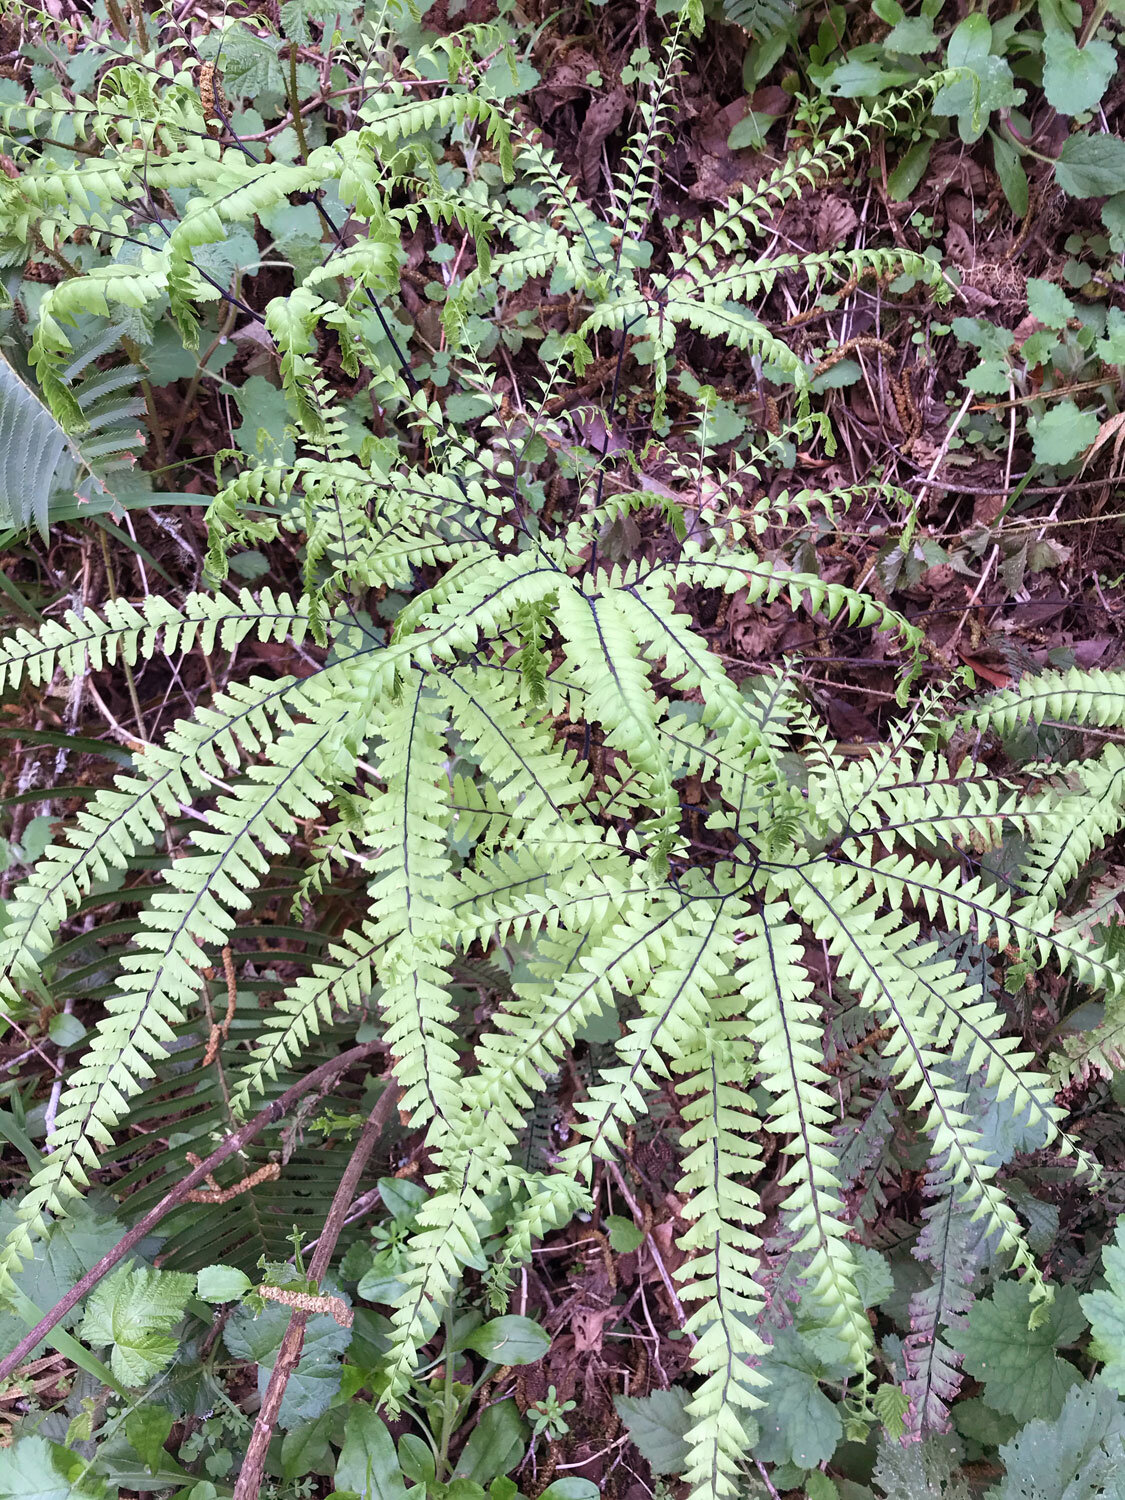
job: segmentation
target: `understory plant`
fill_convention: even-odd
[[[925,645],[920,629],[878,599],[765,556],[759,537],[780,518],[832,514],[847,493],[758,496],[763,454],[723,465],[708,431],[708,393],[684,443],[613,442],[613,395],[595,439],[578,442],[564,417],[599,355],[649,371],[649,423],[660,419],[680,333],[744,352],[792,390],[784,432],[803,443],[831,436],[812,408],[809,371],[759,314],[780,277],[912,276],[942,294],[941,272],[924,256],[881,248],[800,258],[757,248],[778,209],[846,168],[919,103],[910,95],[815,138],[685,234],[683,249],[652,269],[646,245],[685,37],[700,18],[690,3],[676,22],[602,211],[588,205],[541,142],[477,85],[469,53],[447,48],[448,85],[426,97],[402,62],[372,82],[356,128],[290,162],[261,160],[222,130],[175,68],[124,63],[102,77],[94,98],[5,107],[7,130],[25,129],[26,172],[0,184],[0,227],[9,238],[119,246],[120,258],[52,284],[40,302],[29,361],[59,423],[80,432],[84,418],[69,379],[74,318],[133,329],[168,314],[190,346],[208,301],[234,297],[276,346],[295,455],[230,468],[209,510],[211,586],[176,604],[155,594],[13,632],[0,645],[0,682],[7,693],[197,650],[218,664],[254,640],[302,651],[302,675],[235,674],[88,800],[11,896],[0,942],[0,998],[16,1020],[49,997],[66,922],[120,892],[154,850],[170,856],[124,896],[138,903],[101,1017],[63,1087],[51,1137],[2,1252],[11,1279],[139,1120],[150,1083],[211,1009],[209,967],[238,945],[251,903],[306,837],[312,852],[290,896],[306,914],[359,873],[358,905],[295,979],[257,982],[263,1007],[235,1035],[237,1066],[221,1105],[230,1124],[301,1069],[324,1033],[375,1025],[409,1129],[423,1137],[427,1195],[395,1248],[389,1344],[368,1376],[381,1407],[395,1413],[470,1268],[498,1310],[537,1238],[592,1208],[591,1185],[657,1103],[678,1120],[683,1228],[676,1284],[694,1369],[685,1473],[698,1500],[735,1493],[768,1391],[762,1360],[794,1312],[846,1374],[852,1432],[862,1432],[900,1378],[913,1432],[941,1425],[960,1375],[937,1334],[907,1347],[897,1374],[874,1345],[845,1193],[896,1132],[921,1142],[926,1219],[963,1216],[1025,1284],[1031,1324],[1047,1317],[1051,1292],[1003,1183],[989,1109],[1087,1171],[1095,1166],[1063,1133],[1052,1081],[1018,1045],[992,968],[1003,953],[1026,975],[1051,962],[1104,1003],[1104,1023],[1062,1053],[1064,1074],[1114,1066],[1125,972],[1080,913],[1060,914],[1081,868],[1123,824],[1119,753],[1032,768],[1033,792],[992,772],[981,737],[1049,720],[1105,728],[1125,726],[1125,675],[1054,673],[963,709],[940,687],[913,694]],[[900,677],[901,718],[861,756],[835,744],[803,689],[799,662],[736,682],[688,606],[731,595],[879,636]],[[413,375],[389,306],[400,282],[403,231],[457,225],[476,256],[448,297],[445,345],[477,412],[456,421]],[[470,337],[486,286],[550,279],[577,308],[538,389],[501,400]],[[317,207],[325,252],[260,312],[207,271],[207,250],[298,198]],[[546,1154],[529,1149],[528,1118],[574,1046],[600,1026],[613,1049],[575,1105],[567,1139]],[[451,189],[435,165],[446,133],[526,188],[530,213]],[[301,539],[305,575],[286,592],[226,588],[231,560],[286,535]],[[357,424],[325,373],[329,348],[346,374],[368,376],[380,427]],[[786,1159],[780,1215],[765,1233],[759,1192],[771,1136]],[[34,153],[35,129],[83,131],[99,150],[72,160]],[[844,1093],[825,1030],[864,1051]],[[172,1138],[163,1170],[182,1177],[190,1142]],[[403,600],[386,632],[371,607],[395,593]]]

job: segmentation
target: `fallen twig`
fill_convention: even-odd
[[[257,1500],[263,1478],[266,1455],[289,1380],[300,1359],[309,1311],[295,1306],[276,1357],[268,1386],[258,1414],[235,1489],[233,1500]],[[389,1081],[370,1113],[336,1191],[323,1230],[308,1268],[309,1280],[317,1286],[326,1271],[364,1170],[377,1142],[394,1110],[401,1092],[395,1083]]]
[[[83,1276],[0,1362],[0,1382],[10,1377],[37,1346],[87,1294],[137,1246],[173,1208],[188,1200],[189,1194],[223,1162],[241,1149],[270,1125],[283,1118],[297,1099],[352,1066],[383,1050],[382,1042],[372,1042],[355,1047],[322,1065],[295,1083],[266,1108],[232,1134],[208,1157],[179,1182]]]

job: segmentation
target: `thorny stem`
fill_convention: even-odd
[[[288,100],[293,117],[293,123],[299,146],[300,161],[304,164],[308,162],[308,150],[301,111],[297,80],[297,44],[291,41],[289,49],[287,86]]]

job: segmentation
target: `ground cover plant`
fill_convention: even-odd
[[[4,16],[0,470],[8,558],[0,678],[10,740],[0,982],[11,1076],[4,1087],[0,1494],[236,1496],[732,1495],[1113,1496],[1125,1481],[1121,1152],[1124,673],[1116,669],[1119,320],[1109,13],[1041,12],[998,28],[971,14],[877,12],[885,34],[851,47],[858,13],[696,4],[581,8],[569,21],[496,5],[287,3],[246,12],[127,7]],[[1008,217],[1010,246],[966,267],[952,230]],[[1090,205],[1046,245],[1031,194]]]

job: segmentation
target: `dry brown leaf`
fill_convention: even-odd
[[[622,121],[627,101],[625,90],[619,84],[608,93],[592,102],[586,114],[578,147],[578,160],[586,192],[595,192],[599,183],[601,150],[605,142]]]

